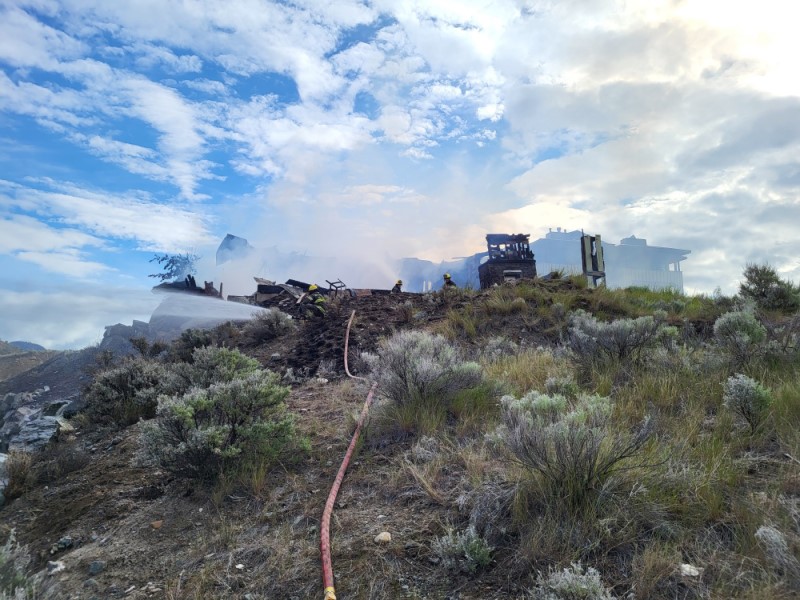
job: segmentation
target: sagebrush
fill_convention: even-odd
[[[142,442],[144,458],[173,472],[198,478],[212,480],[233,469],[241,472],[256,466],[271,466],[289,450],[304,448],[304,441],[296,434],[293,418],[283,402],[289,390],[280,384],[279,376],[270,372],[258,370],[205,388],[194,388],[180,396],[160,396],[157,419],[143,425]]]

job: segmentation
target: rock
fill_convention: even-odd
[[[6,461],[9,459],[7,454],[0,453],[0,489],[4,489],[7,484],[8,475],[6,465]]]
[[[70,402],[67,400],[58,400],[48,404],[43,408],[42,412],[42,416],[57,416],[64,406],[65,406]]]
[[[682,576],[689,577],[697,577],[701,575],[703,569],[694,566],[690,564],[680,564],[680,572]]]
[[[390,533],[385,531],[378,534],[374,539],[374,543],[380,543],[385,544],[391,542],[392,537]]]
[[[96,591],[99,589],[99,584],[95,579],[91,578],[84,581],[83,586],[91,590]]]
[[[57,551],[63,550],[71,548],[74,544],[74,539],[70,536],[64,536],[56,542],[51,549],[51,553],[54,553],[54,548],[56,552]]]
[[[104,561],[100,560],[96,560],[91,562],[89,566],[89,574],[93,576],[97,575],[103,572],[108,564]]]
[[[28,406],[17,406],[4,413],[2,426],[0,429],[0,443],[3,449],[7,449],[12,439],[17,436],[26,423],[39,417],[41,413],[40,409]]]
[[[39,417],[38,418],[24,422],[18,433],[9,439],[9,451],[16,451],[33,452],[44,448],[51,440],[57,436],[61,428],[61,424],[58,417]]]
[[[50,551],[51,555],[64,550],[71,548],[74,544],[74,540],[69,536],[64,536],[51,546]]]
[[[62,406],[57,415],[68,419],[73,417],[86,409],[88,403],[86,399],[80,394],[67,397],[68,403]]]
[[[158,520],[151,522],[150,525],[154,530],[158,530],[162,528],[164,521],[162,520]]]

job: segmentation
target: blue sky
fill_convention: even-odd
[[[613,242],[634,233],[654,244],[692,250],[683,270],[688,291],[734,290],[746,261],[769,261],[787,278],[800,281],[800,199],[800,80],[795,72],[800,43],[792,28],[800,9],[776,0],[734,4],[713,0],[337,1],[268,2],[263,0],[206,1],[4,0],[0,4],[0,339],[28,339],[55,348],[78,347],[99,340],[104,325],[147,318],[157,300],[149,292],[153,253],[191,251],[203,256],[199,279],[215,277],[212,254],[227,232],[248,238],[253,245],[324,255],[414,256],[439,260],[479,251],[487,231],[524,231],[536,238],[555,226],[596,232]]]

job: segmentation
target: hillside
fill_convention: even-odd
[[[23,350],[8,342],[0,340],[0,356],[12,354],[16,354],[22,352]]]
[[[324,319],[296,322],[271,314],[253,322],[186,334],[166,352],[151,346],[97,379],[86,395],[90,405],[48,449],[28,462],[15,457],[0,528],[14,533],[31,561],[26,573],[55,571],[39,577],[43,598],[322,598],[319,551],[319,518],[369,387],[344,375],[343,350],[347,320],[355,309],[349,365],[355,374],[379,381],[379,396],[337,500],[331,530],[337,598],[357,598],[794,598],[800,588],[800,435],[800,349],[796,338],[797,318],[774,311],[743,310],[731,300],[639,291],[588,290],[576,278],[482,291],[351,298],[331,301]],[[220,467],[198,479],[203,463],[143,462],[142,444],[169,415],[168,408],[153,420],[157,395],[169,392],[196,404],[195,422],[201,422],[208,401],[227,385],[238,390],[231,412],[251,401],[244,379],[255,377],[254,365],[231,350],[253,357],[290,387],[284,404],[295,425],[273,425],[271,438],[288,444],[254,463],[252,451],[227,459],[220,453],[206,455]],[[275,420],[283,414],[277,391],[270,395]],[[275,391],[277,383],[260,374],[261,385]],[[389,542],[375,541],[381,531],[392,534]]]
[[[36,367],[48,361],[59,353],[55,351],[28,351],[22,350],[5,342],[0,342],[4,347],[0,348],[0,382],[5,381]]]

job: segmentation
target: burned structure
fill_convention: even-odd
[[[514,281],[522,279],[532,279],[536,277],[536,262],[529,243],[529,234],[486,234],[488,254],[478,267],[480,286],[483,289],[509,281]]]
[[[603,248],[600,235],[582,235],[580,239],[581,251],[581,258],[583,274],[587,277],[592,287],[596,287],[601,280],[605,282],[606,275]]]
[[[688,258],[690,250],[648,245],[647,240],[633,236],[621,240],[619,244],[612,244],[604,240],[600,249],[603,266],[597,269],[587,268],[584,249],[584,233],[579,230],[568,231],[559,227],[548,232],[545,237],[531,243],[531,247],[537,257],[541,272],[560,271],[571,274],[586,274],[591,277],[590,271],[605,271],[605,284],[610,288],[623,288],[633,286],[646,287],[653,290],[670,289],[683,293],[683,276],[680,263]],[[575,246],[581,242],[581,254],[575,253]]]

